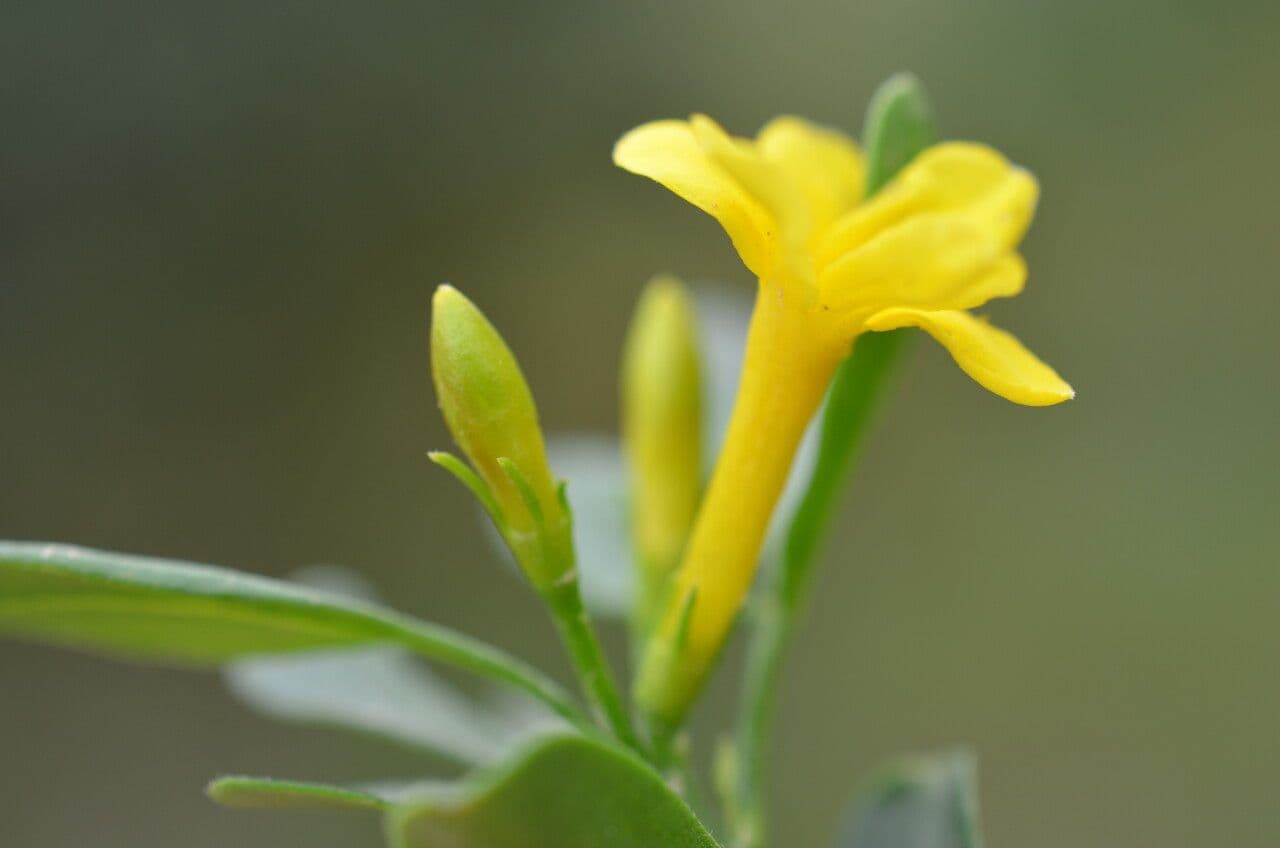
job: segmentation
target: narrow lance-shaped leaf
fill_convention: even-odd
[[[397,644],[418,654],[524,690],[573,722],[584,722],[580,713],[557,686],[530,667],[476,640],[377,606],[327,594],[288,583],[214,567],[51,544],[0,542],[0,633],[136,659],[192,665],[212,665],[247,656],[356,645]]]
[[[391,807],[391,800],[373,791],[340,787],[325,784],[253,777],[227,776],[212,781],[206,791],[210,798],[222,806],[235,809],[293,809],[320,810],[329,809],[359,811],[383,811]]]

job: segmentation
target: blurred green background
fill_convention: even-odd
[[[451,280],[487,310],[524,362],[549,429],[613,429],[619,339],[641,282],[655,270],[751,285],[714,222],[609,163],[614,138],[642,120],[705,110],[744,135],[781,111],[856,130],[874,84],[900,68],[915,70],[930,88],[945,136],[986,140],[1038,173],[1044,199],[1025,248],[1033,273],[1025,295],[992,311],[1075,384],[1080,398],[1054,410],[1018,409],[977,389],[933,343],[917,346],[844,509],[781,696],[775,787],[780,845],[825,846],[851,791],[870,766],[892,752],[969,742],[981,753],[985,824],[993,846],[1275,845],[1280,839],[1276,762],[1280,762],[1280,507],[1276,317],[1280,16],[1274,3],[829,2],[800,4],[316,3],[116,4],[18,1],[0,10],[0,339],[0,537],[64,540],[282,574],[306,562],[356,565],[401,607],[471,631],[563,673],[553,636],[526,590],[495,566],[460,489],[423,456],[447,444],[426,372],[427,303],[434,284]],[[118,665],[55,650],[0,643],[0,842],[6,846],[376,846],[372,822],[220,812],[200,795],[207,778],[226,771],[350,781],[433,772],[437,765],[367,740],[267,722],[232,703],[216,676]],[[699,719],[710,729],[733,694],[723,673]]]

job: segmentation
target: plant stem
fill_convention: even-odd
[[[618,740],[639,753],[646,755],[636,734],[597,636],[582,602],[575,569],[569,572],[569,579],[563,580],[543,593],[562,641],[567,650],[581,686],[598,721],[610,730]]]

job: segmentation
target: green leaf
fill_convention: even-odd
[[[383,811],[390,807],[391,801],[370,791],[343,788],[324,784],[238,776],[229,776],[215,779],[206,789],[208,796],[222,806],[235,809],[297,809],[314,810],[331,809],[365,811]]]
[[[584,602],[594,614],[623,619],[630,613],[633,577],[627,498],[627,480],[619,441],[610,435],[587,433],[550,434],[547,449],[552,469],[567,482],[566,492],[574,518],[573,530],[580,574],[580,586]]]
[[[0,542],[0,633],[93,650],[131,659],[197,665],[217,664],[246,656],[358,645],[397,644],[418,654],[524,690],[573,722],[586,724],[579,711],[557,686],[535,670],[489,646],[456,633],[377,606],[270,579],[214,567],[51,544]]]
[[[955,752],[943,755],[907,757],[894,762],[877,776],[863,793],[839,843],[840,848],[981,848],[977,811],[977,794],[974,758],[967,753]]]
[[[864,130],[864,144],[867,159],[866,192],[868,197],[876,193],[919,153],[935,142],[936,132],[930,106],[921,84],[911,73],[899,73],[889,78],[878,88],[869,105]]]
[[[427,788],[400,804],[388,815],[388,837],[393,848],[606,848],[714,848],[716,843],[681,799],[669,790],[658,774],[633,755],[578,735],[558,735],[539,741],[501,769],[454,786]]]

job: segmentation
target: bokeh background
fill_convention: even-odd
[[[642,120],[706,110],[742,134],[784,110],[855,130],[874,84],[897,69],[913,69],[929,86],[946,136],[987,140],[1035,170],[1044,185],[1041,212],[1025,246],[1033,272],[1027,293],[992,310],[1079,388],[1076,402],[1049,410],[1018,409],[977,389],[932,343],[917,346],[842,512],[782,693],[774,788],[781,845],[826,846],[857,780],[889,753],[966,742],[981,752],[985,824],[993,846],[1275,845],[1280,839],[1276,762],[1280,762],[1280,403],[1276,325],[1280,16],[1274,3],[1105,2],[537,3],[13,3],[0,10],[0,537],[64,540],[282,574],[309,562],[356,565],[403,608],[481,635],[563,673],[553,636],[526,590],[496,567],[460,489],[423,456],[447,443],[426,374],[427,301],[436,282],[459,284],[490,314],[523,360],[550,429],[613,430],[619,339],[641,282],[654,270],[751,285],[716,224],[608,160],[614,138]],[[6,846],[377,846],[376,824],[339,818],[221,812],[200,795],[207,778],[226,771],[349,781],[432,773],[437,765],[368,740],[271,723],[234,704],[215,675],[123,666],[52,649],[0,643],[0,842]],[[720,678],[699,720],[713,728],[731,696],[730,670]]]

